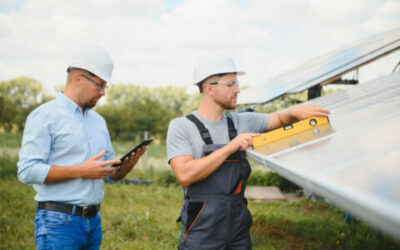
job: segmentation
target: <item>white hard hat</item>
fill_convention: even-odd
[[[86,70],[94,74],[100,78],[107,82],[111,82],[111,77],[114,65],[112,60],[109,54],[103,49],[94,45],[89,46],[82,46],[73,51],[72,55],[68,62],[68,69],[73,68],[78,68]]]
[[[198,84],[210,76],[218,74],[231,73],[235,73],[239,75],[246,74],[242,71],[238,71],[235,65],[234,61],[231,57],[222,55],[212,56],[205,59],[201,60],[195,65],[194,70],[194,84]]]

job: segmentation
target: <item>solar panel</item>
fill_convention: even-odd
[[[338,92],[309,101],[327,108],[331,111],[330,120],[330,128],[322,133],[313,136],[312,140],[303,140],[304,134],[297,134],[286,140],[293,141],[277,151],[272,151],[262,147],[247,150],[248,156],[263,165],[268,167],[297,184],[314,193],[319,194],[392,236],[396,239],[400,240],[400,94],[400,73],[394,73],[388,76]]]
[[[302,91],[319,84],[331,81],[344,74],[387,54],[392,52],[400,48],[400,28],[387,31],[357,42],[352,43],[346,46],[313,59],[292,70],[277,76],[261,84],[242,90],[238,98],[238,104],[263,103],[270,101],[286,93],[294,93]]]

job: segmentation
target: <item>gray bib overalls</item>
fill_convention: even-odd
[[[182,231],[179,245],[179,249],[251,249],[251,243],[249,229],[252,223],[251,215],[247,207],[247,202],[244,196],[244,192],[251,169],[243,151],[239,151],[229,156],[218,169],[205,179],[191,185],[185,189],[185,197],[180,216],[182,223]],[[214,144],[207,129],[195,116],[191,114],[186,117],[197,125],[204,143],[202,157],[206,156],[219,148],[226,145]],[[232,120],[229,116],[227,118],[228,122],[229,136],[230,140],[236,137],[237,133]]]

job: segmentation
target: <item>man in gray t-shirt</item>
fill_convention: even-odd
[[[168,146],[167,150],[168,156],[168,161],[177,156],[186,155],[192,155],[196,159],[201,158],[202,148],[204,143],[195,124],[185,117],[180,117],[171,121],[168,132]],[[267,114],[253,113],[231,113],[230,116],[231,116],[239,134],[248,133],[262,133],[268,125],[269,116]],[[196,111],[192,112],[208,129],[212,138],[214,143],[219,144],[229,144],[229,139],[226,115],[223,115],[221,120],[215,121],[208,120],[203,117]]]
[[[182,231],[178,249],[251,249],[251,243],[249,231],[252,221],[244,196],[244,192],[251,169],[242,151],[251,146],[252,138],[265,131],[275,129],[312,116],[327,116],[330,112],[314,105],[296,106],[290,109],[271,114],[243,113],[231,113],[226,117],[224,110],[235,109],[237,97],[240,91],[237,76],[245,73],[237,70],[233,61],[230,57],[215,57],[200,62],[195,66],[194,75],[194,82],[199,88],[202,95],[200,106],[190,115],[172,120],[168,128],[167,143],[168,161],[172,168],[175,175],[184,189],[184,202],[179,219],[182,223]]]

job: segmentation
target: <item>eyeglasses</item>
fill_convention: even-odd
[[[98,90],[107,90],[105,89],[109,86],[101,84],[95,81],[88,76],[84,75],[85,74],[80,74],[80,75],[93,83],[100,89]],[[95,76],[94,74],[93,76]]]
[[[223,84],[229,87],[233,87],[235,84],[239,89],[240,84],[238,80],[228,80],[226,81],[220,81],[209,83],[211,85]]]

